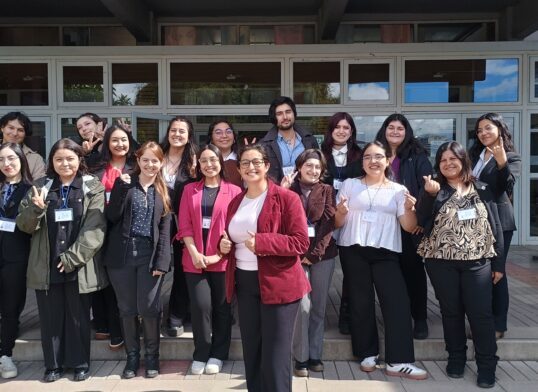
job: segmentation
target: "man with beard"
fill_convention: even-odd
[[[301,127],[295,123],[297,114],[295,103],[288,97],[282,96],[273,100],[269,109],[269,118],[274,125],[260,141],[266,150],[269,158],[270,164],[268,175],[279,184],[284,176],[292,174],[295,168],[295,159],[306,149],[315,148],[319,148],[318,144],[311,132]]]

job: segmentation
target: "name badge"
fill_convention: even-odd
[[[204,217],[206,216],[202,217],[202,228],[205,229],[209,229],[211,224],[211,217]]]
[[[339,179],[334,179],[333,182],[333,187],[335,190],[339,190],[342,187],[343,181]]]
[[[377,222],[378,215],[377,212],[373,211],[366,211],[362,213],[362,220],[366,222],[370,222],[374,223]]]
[[[311,238],[315,237],[315,227],[313,225],[309,225],[308,228],[308,236]]]
[[[293,166],[286,166],[284,167],[283,168],[283,173],[285,176],[293,174],[295,167]]]
[[[476,217],[476,212],[475,208],[469,208],[471,209],[459,210],[457,211],[458,215],[458,219],[461,221],[463,221],[473,219],[477,218]]]
[[[64,209],[57,209],[53,212],[55,212],[55,222],[66,222],[73,221],[73,212],[72,208],[66,208]]]
[[[106,203],[109,203],[110,198],[111,194],[111,192],[107,192],[105,193]]]
[[[0,231],[9,232],[14,232],[15,230],[16,225],[15,220],[4,218],[0,218]]]

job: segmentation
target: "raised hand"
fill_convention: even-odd
[[[120,177],[121,180],[127,184],[130,184],[131,182],[131,176],[128,174],[121,174]]]
[[[248,235],[249,233],[250,238],[245,241],[244,243],[247,248],[248,249],[253,253],[255,253],[255,233],[250,231],[247,231]]]
[[[100,138],[96,138],[93,134],[91,138],[92,139],[83,142],[82,144],[82,148],[85,154],[87,154],[91,153],[91,152],[97,143],[98,143],[102,140]]]
[[[407,210],[413,210],[416,203],[416,198],[412,196],[409,192],[407,192],[405,193],[405,197],[404,208]]]
[[[336,206],[336,211],[342,215],[346,215],[349,212],[348,201],[347,197],[343,196],[342,196],[339,203]]]
[[[250,143],[246,137],[244,139],[244,145],[255,144],[256,142],[256,137],[254,137],[251,141]]]
[[[132,133],[132,129],[130,124],[126,122],[122,119],[121,119],[117,121],[118,125],[119,125],[125,129],[127,131],[131,133]]]
[[[44,189],[43,187],[39,192],[36,187],[36,186],[32,186],[32,195],[33,195],[31,199],[34,204],[35,205],[41,209],[45,209],[45,200],[44,202],[45,197],[44,192],[45,194]]]
[[[221,254],[225,255],[229,253],[231,251],[232,243],[229,238],[226,232],[227,231],[224,231],[221,238],[219,246],[219,250]]]
[[[503,140],[501,136],[499,136],[497,140],[499,140],[498,141],[495,146],[485,148],[491,153],[498,165],[501,168],[505,166],[507,162],[507,157],[506,152],[504,148],[504,144]]]
[[[298,171],[297,171],[293,173],[285,176],[282,178],[281,183],[280,185],[285,188],[290,188],[294,180],[297,176],[298,175]]]
[[[425,182],[424,188],[426,192],[433,196],[436,196],[440,189],[440,185],[437,181],[433,180],[431,175],[427,175],[429,176],[423,176],[423,178]]]

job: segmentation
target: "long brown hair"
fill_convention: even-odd
[[[158,143],[153,141],[147,141],[136,151],[135,155],[137,159],[135,167],[133,173],[136,175],[140,175],[141,171],[139,166],[138,161],[146,150],[150,150],[159,160],[162,164],[164,161],[164,153]],[[169,213],[171,210],[170,197],[169,199],[168,189],[163,178],[161,170],[159,170],[156,176],[154,183],[155,188],[163,200],[164,207],[164,211],[163,216]]]

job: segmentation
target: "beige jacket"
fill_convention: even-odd
[[[22,146],[22,150],[25,155],[28,162],[30,172],[34,181],[45,176],[46,174],[46,166],[43,158],[39,154],[28,147],[27,145],[23,144]]]

